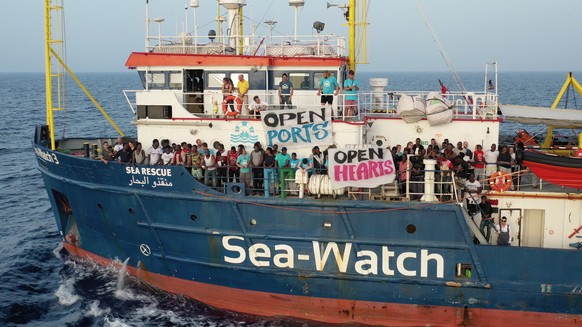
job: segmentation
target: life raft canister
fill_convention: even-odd
[[[507,173],[498,171],[499,172],[494,172],[491,176],[489,180],[490,185],[493,190],[500,192],[506,191],[511,187],[512,181],[511,175]]]
[[[223,113],[227,116],[231,117],[235,117],[239,114],[241,113],[242,107],[242,99],[236,96],[232,95],[227,97],[223,100],[222,105]],[[235,109],[233,110],[229,110],[229,102],[235,102],[235,105],[231,106]]]

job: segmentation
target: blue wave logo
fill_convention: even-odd
[[[234,132],[230,136],[230,141],[234,143],[253,144],[258,141],[259,137],[255,134],[254,127],[250,126],[248,122],[240,122],[235,128]]]

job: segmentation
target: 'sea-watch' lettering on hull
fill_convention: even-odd
[[[431,253],[426,249],[421,249],[417,252],[403,252],[399,253],[390,250],[388,246],[382,246],[380,253],[370,250],[360,250],[355,255],[355,261],[351,260],[352,243],[339,244],[335,242],[324,243],[317,241],[312,241],[312,253],[297,253],[290,245],[278,244],[272,246],[262,243],[256,243],[247,248],[245,240],[242,236],[225,236],[222,240],[222,245],[227,252],[224,256],[224,261],[233,264],[242,264],[247,260],[256,267],[271,267],[295,269],[295,260],[312,262],[314,270],[319,271],[331,270],[335,266],[339,272],[346,273],[352,267],[355,272],[362,275],[377,275],[381,274],[386,276],[429,277],[429,264],[432,260],[434,269],[431,273],[431,277],[444,278],[444,257],[437,253]],[[417,264],[409,264],[415,260]],[[411,268],[417,266],[419,270]]]

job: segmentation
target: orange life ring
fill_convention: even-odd
[[[511,187],[512,181],[511,175],[507,173],[497,171],[499,172],[494,172],[489,179],[490,185],[493,190],[501,192],[506,191]]]
[[[227,97],[223,100],[222,105],[223,112],[226,116],[235,117],[239,114],[241,113],[242,105],[242,99],[236,96],[232,95]],[[234,106],[234,111],[229,110],[229,102],[230,102],[233,101],[237,104]]]

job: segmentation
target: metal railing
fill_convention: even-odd
[[[429,92],[416,92],[398,93],[385,91],[381,93],[365,92],[358,93],[358,100],[355,108],[344,105],[346,94],[341,93],[335,96],[334,103],[331,107],[333,111],[334,119],[358,121],[365,116],[372,116],[394,118],[400,118],[396,111],[399,98],[403,95],[417,95],[425,98]],[[198,93],[192,92],[183,92],[175,90],[123,90],[124,95],[133,113],[137,112],[136,94],[142,92],[157,92],[161,97],[168,96],[175,97],[184,108],[198,108],[196,112],[190,112],[197,117],[218,118],[224,117],[223,108],[223,94],[216,89]],[[446,101],[452,105],[453,118],[458,118],[478,120],[483,119],[497,119],[497,94],[486,94],[468,93],[466,94],[446,94]],[[292,98],[292,108],[321,108],[320,97],[316,95],[316,89],[307,91],[296,91]],[[268,105],[266,110],[277,110],[289,106],[279,104],[277,92],[273,91],[268,92],[251,90],[248,95],[249,106],[253,103],[253,97],[257,96]],[[239,118],[252,118],[247,109],[244,107]],[[203,102],[190,101],[186,99],[199,99]],[[487,98],[489,102],[480,101]]]
[[[176,36],[150,36],[147,40],[148,47],[145,51],[157,53],[196,54],[213,54],[232,55],[237,54],[267,56],[284,56],[288,57],[297,56],[337,57],[344,56],[346,49],[346,42],[344,37],[332,34],[322,35],[315,35],[279,36],[237,35],[215,37],[211,39],[207,36],[180,35]],[[238,50],[240,45],[242,39],[242,53]]]

